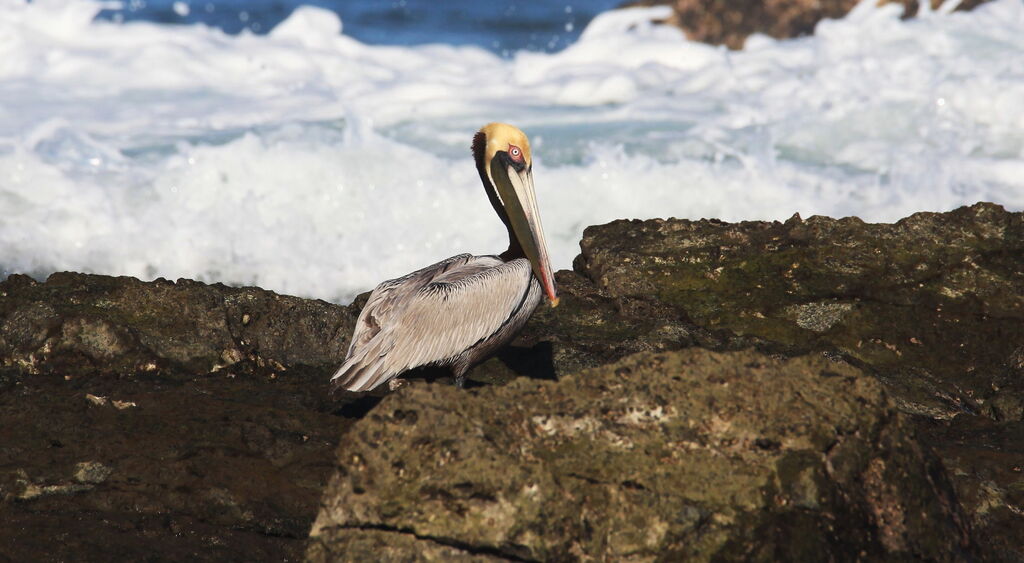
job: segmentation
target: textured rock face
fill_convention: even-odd
[[[323,488],[336,467],[356,476],[359,463],[335,457],[337,442],[368,448],[378,437],[345,431],[358,419],[396,433],[392,401],[424,401],[431,408],[401,422],[425,437],[412,448],[460,452],[442,463],[508,464],[509,478],[563,487],[537,489],[544,507],[576,507],[576,520],[555,520],[551,512],[526,512],[522,522],[555,521],[550,530],[510,526],[505,536],[484,537],[452,519],[457,536],[370,524],[344,536],[347,549],[394,559],[415,549],[423,559],[583,557],[583,548],[621,554],[662,545],[670,558],[690,546],[730,559],[795,557],[818,546],[839,558],[921,558],[937,550],[957,554],[966,525],[957,524],[955,508],[937,514],[931,500],[950,501],[942,479],[950,478],[984,560],[1024,561],[1024,340],[1022,223],[1024,215],[981,204],[942,214],[919,214],[891,226],[822,218],[731,224],[712,221],[620,221],[587,230],[574,271],[557,273],[562,306],[538,310],[513,346],[469,373],[476,388],[460,395],[429,369],[408,375],[413,385],[375,407],[386,392],[330,399],[326,382],[343,355],[361,300],[348,308],[254,289],[62,273],[41,284],[19,275],[0,284],[0,522],[0,560],[128,558],[290,560],[301,557]],[[772,380],[751,390],[733,368],[727,394],[700,360],[686,392],[666,395],[676,381],[624,391],[610,383],[600,396],[580,381],[635,353],[662,353],[696,348],[758,356],[752,377],[804,378],[822,404],[786,403],[776,397],[804,391]],[[506,510],[487,491],[501,491],[507,501],[522,492],[494,481],[433,482],[438,471],[418,470],[437,490],[411,491],[458,510]],[[762,498],[747,492],[728,500],[694,480],[655,498],[649,494],[685,471],[744,475],[743,487],[761,487]],[[484,412],[480,397],[512,389],[489,407],[520,421],[495,431],[497,446],[467,431]],[[607,532],[594,505],[654,503],[663,524],[627,516],[613,521],[622,534]],[[627,396],[676,413],[677,418],[623,422],[612,399]],[[693,466],[674,458],[658,473],[669,432],[691,432]],[[529,438],[542,466],[517,470],[503,441]],[[797,436],[828,436],[830,423],[837,441],[862,452],[839,463],[841,447],[787,446]],[[837,378],[795,374],[757,353],[777,359],[813,354],[807,369],[843,374]],[[932,481],[914,497],[879,485],[926,486],[899,474],[912,466]],[[614,434],[645,445],[630,458],[598,439]],[[906,417],[891,418],[872,381],[877,381]],[[944,523],[933,533],[913,523],[921,510]],[[849,411],[836,390],[864,399],[864,413]],[[465,417],[429,437],[437,420],[455,412]],[[716,442],[719,430],[729,439],[756,441],[753,449]],[[550,538],[567,536],[582,529],[578,550]],[[381,507],[380,521],[397,522],[399,507]],[[572,398],[569,388],[596,395],[594,406]],[[630,374],[660,370],[633,357]],[[939,453],[945,473],[916,445]],[[660,356],[664,366],[682,366],[682,357]],[[565,439],[577,416],[590,422]],[[709,514],[756,514],[728,521]],[[730,419],[737,435],[712,423]],[[876,433],[841,433],[850,424]],[[381,447],[379,457],[403,451]],[[367,484],[362,495],[382,494]]]
[[[685,312],[699,331],[720,336],[724,344],[746,339],[772,351],[787,354],[818,352],[852,362],[882,381],[902,411],[913,414],[922,441],[939,452],[978,531],[997,560],[1024,560],[1024,472],[1024,361],[1024,213],[1009,213],[993,204],[979,204],[946,213],[919,213],[893,224],[866,225],[857,219],[793,218],[783,223],[757,222],[730,224],[714,221],[620,221],[586,230],[576,268],[610,300],[650,300],[665,308]]]
[[[997,206],[981,204],[944,214],[920,213],[893,224],[867,225],[857,219],[793,218],[783,223],[756,222],[729,224],[712,221],[622,221],[586,230],[577,267],[612,297],[649,298],[687,312],[691,319],[706,330],[721,329],[786,345],[796,352],[817,351],[838,354],[866,367],[887,383],[904,410],[941,418],[979,411],[983,402],[1016,379],[1004,369],[1024,337],[1024,214],[1009,213]],[[1017,412],[1009,400],[992,407],[1011,413]]]
[[[348,423],[344,406],[327,399],[324,370],[301,365],[333,363],[341,355],[354,319],[353,309],[284,296],[253,288],[235,289],[184,281],[144,283],[131,279],[58,273],[43,285],[20,275],[0,284],[0,432],[0,560],[296,560],[301,552],[341,434]]]
[[[33,373],[58,372],[69,366],[77,373],[127,374],[165,369],[204,374],[245,360],[264,366],[337,364],[343,358],[357,312],[352,308],[345,308],[318,301],[282,296],[256,288],[231,288],[182,280],[174,283],[163,280],[147,283],[133,279],[59,272],[42,285],[25,276],[13,276],[0,285],[0,363]]]
[[[0,560],[23,561],[200,560],[295,560],[300,553],[331,465],[333,450],[348,421],[331,413],[334,409],[318,390],[323,375],[291,372],[277,377],[221,374],[172,379],[156,376],[125,379],[83,377],[66,381],[61,376],[0,376],[0,526]]]
[[[667,23],[681,27],[690,39],[737,49],[741,48],[749,34],[760,33],[776,38],[788,38],[811,34],[818,21],[828,18],[841,18],[857,5],[857,0],[650,0],[642,0],[631,5],[671,5],[674,12]],[[881,0],[879,4],[892,2],[902,4],[907,15],[912,16],[918,12],[919,0]],[[963,0],[957,10],[970,10],[986,0]],[[932,8],[938,8],[942,3],[938,0],[932,0]]]
[[[779,361],[754,351],[724,354],[694,349],[660,355],[644,354],[552,382],[519,379],[508,385],[463,393],[438,385],[414,385],[389,396],[366,418],[355,424],[339,451],[340,470],[330,484],[311,536],[310,560],[429,560],[434,553],[445,559],[590,560],[817,560],[827,553],[859,554],[868,559],[911,559],[958,560],[970,554],[969,536],[940,466],[916,444],[913,433],[887,402],[877,382],[851,367],[816,357]]]

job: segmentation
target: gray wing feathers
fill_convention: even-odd
[[[380,332],[382,320],[390,319],[393,315],[395,306],[401,306],[406,300],[409,294],[426,285],[437,276],[443,275],[452,268],[473,258],[471,254],[465,253],[447,259],[413,272],[402,277],[382,282],[374,290],[369,297],[357,320],[347,356],[346,363],[352,358],[354,353],[365,347],[370,340]]]
[[[347,359],[332,379],[343,388],[354,391],[370,390],[408,369],[449,360],[496,332],[521,304],[532,280],[529,262],[521,258],[506,263],[495,257],[478,257],[459,255],[401,278],[382,283],[371,295],[359,318]]]

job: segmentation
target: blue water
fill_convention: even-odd
[[[114,21],[142,20],[170,24],[204,24],[234,34],[247,31],[263,35],[285,19],[300,5],[312,5],[331,10],[342,17],[345,34],[370,44],[414,45],[432,43],[459,45],[477,45],[506,56],[518,50],[551,52],[560,50],[572,43],[591,19],[599,13],[621,4],[621,0],[578,0],[555,2],[512,0],[499,3],[470,0],[402,0],[394,1],[312,0],[126,0],[121,8],[103,10],[97,17]]]

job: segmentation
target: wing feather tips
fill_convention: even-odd
[[[377,335],[365,344],[353,352],[336,372],[331,380],[332,388],[336,391],[340,390],[357,392],[370,391],[405,370],[395,369],[393,354],[393,343],[382,335]]]
[[[362,391],[357,381],[361,372],[363,371],[362,366],[357,365],[356,359],[350,359],[341,366],[333,376],[330,382],[332,391]]]
[[[379,383],[374,376],[382,366],[382,358],[376,354],[368,354],[369,350],[365,347],[349,358],[337,371],[331,379],[332,389],[336,391],[348,391],[359,392],[372,390]]]
[[[336,391],[344,391],[359,392],[370,391],[388,379],[382,372],[380,364],[361,365],[353,363],[354,365],[344,364],[331,380],[332,389]]]

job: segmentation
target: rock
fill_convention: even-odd
[[[1015,349],[1007,359],[1002,369],[997,371],[992,383],[993,392],[985,403],[984,413],[996,421],[1024,421],[1024,345]]]
[[[293,367],[279,376],[223,370],[214,374],[150,373],[121,378],[98,375],[16,375],[12,386],[0,392],[0,522],[0,560],[76,560],[152,559],[181,560],[294,560],[299,557],[332,464],[333,453],[349,419],[339,415],[340,405],[327,398],[325,371]],[[135,403],[134,407],[119,408],[117,403]],[[106,398],[96,404],[85,397]]]
[[[1021,540],[1024,535],[1024,491],[1024,421],[997,422],[983,416],[961,416],[951,421],[917,421],[922,442],[933,448],[940,457],[955,487],[956,495],[968,516],[976,537],[983,542],[987,561],[1024,561],[1024,544]]]
[[[1024,216],[991,204],[978,204],[946,213],[919,213],[893,224],[866,224],[855,218],[795,217],[784,223],[749,222],[730,224],[714,221],[619,221],[586,229],[575,268],[611,300],[648,300],[685,313],[699,331],[714,333],[727,345],[739,336],[755,340],[761,348],[785,355],[818,352],[856,364],[882,381],[901,410],[914,415],[920,441],[938,451],[944,464],[951,468],[955,487],[980,536],[987,538],[995,560],[1024,560],[1024,548],[1017,538],[1024,534],[1024,500],[1021,496],[1024,434],[1024,347]]]
[[[985,560],[1022,560],[1024,437],[1024,356],[1022,223],[1024,216],[987,203],[946,213],[915,215],[892,225],[869,225],[855,219],[793,218],[784,223],[697,221],[621,221],[588,229],[574,270],[557,273],[562,306],[539,309],[511,347],[469,373],[475,388],[458,395],[443,384],[444,370],[422,370],[378,407],[387,390],[332,399],[326,393],[328,377],[340,362],[362,299],[348,307],[278,295],[260,289],[60,273],[41,283],[19,275],[0,283],[0,516],[0,559],[31,560],[41,552],[65,559],[147,558],[156,551],[170,559],[294,559],[300,556],[327,478],[335,466],[334,449],[354,420],[387,419],[389,403],[430,390],[452,410],[503,385],[527,396],[638,353],[709,350],[769,356],[771,363],[809,354],[838,374],[852,366],[878,380],[903,414],[886,423],[871,447],[935,450],[948,470],[957,498],[921,494],[962,504]],[[705,523],[711,504],[685,502],[670,522],[672,530],[700,529],[755,538],[774,547],[813,520],[831,510],[848,522],[884,521],[889,494],[873,484],[882,468],[857,461],[858,484],[822,466],[799,465],[791,476],[780,461],[750,478],[772,475],[790,508],[808,505],[812,490],[844,491],[787,516],[790,528],[779,528],[782,508],[763,504],[764,519]],[[521,557],[518,545],[487,544],[445,535],[420,537],[388,528],[366,528],[345,540],[352,550],[395,558],[414,549],[433,559]],[[853,546],[868,545],[869,559],[927,542],[911,526],[903,540],[898,528],[862,527],[814,536],[841,554],[856,557]],[[607,498],[647,498],[625,480],[578,484],[580,507]],[[744,551],[753,544],[739,540],[718,547],[729,558],[772,558]],[[790,455],[774,433],[759,443],[764,456]],[[734,397],[768,419],[760,390]],[[948,476],[919,452],[939,492]],[[812,408],[803,427],[839,420]],[[456,490],[452,506],[491,502]],[[531,549],[563,554],[558,544],[521,540]],[[589,411],[564,397],[553,403],[565,413]],[[721,403],[703,406],[668,403],[709,416]],[[890,409],[855,391],[877,414]],[[538,448],[562,447],[538,433]],[[686,488],[668,500],[696,493]],[[892,454],[902,468],[908,458]]]
[[[90,461],[76,464],[74,472],[74,479],[81,483],[91,484],[95,485],[104,482],[112,473],[113,469],[98,462]]]
[[[857,5],[860,0],[803,0],[780,2],[767,2],[756,0],[723,0],[712,2],[701,0],[640,0],[626,5],[671,5],[673,12],[667,23],[681,28],[691,40],[726,46],[733,49],[740,49],[749,35],[758,33],[781,39],[811,34],[819,20],[841,18]],[[918,0],[881,0],[880,4],[892,2],[903,4],[905,13],[908,17],[916,14],[919,7]],[[986,0],[963,0],[957,10],[970,10]],[[938,9],[941,0],[932,0],[932,9]]]
[[[311,561],[360,560],[428,560],[427,552],[452,560],[765,560],[816,560],[826,553],[873,559],[961,560],[973,553],[970,536],[940,464],[914,439],[912,429],[887,401],[879,383],[850,366],[811,356],[781,361],[753,351],[722,354],[690,349],[666,354],[645,353],[552,382],[521,378],[506,385],[462,392],[447,386],[412,384],[392,394],[353,427],[339,450],[338,471],[329,485],[311,535],[308,557]]]
[[[746,222],[734,224],[703,220],[619,221],[585,230],[576,269],[612,298],[656,300],[662,306],[684,312],[701,330],[720,330],[772,342],[797,353],[813,351],[841,355],[881,378],[905,411],[940,418],[976,412],[993,393],[993,374],[1004,372],[1007,359],[1024,339],[1024,216],[991,204],[979,204],[947,213],[919,213],[892,224],[866,224],[855,218],[794,218],[786,222]]]
[[[184,560],[295,560],[302,551],[340,434],[350,422],[346,415],[368,409],[355,400],[356,409],[327,397],[327,370],[342,357],[356,314],[355,308],[284,296],[255,288],[230,288],[181,280],[177,283],[64,273],[52,275],[44,284],[17,275],[0,284],[0,367],[0,484],[0,560],[89,560],[151,559]]]
[[[174,283],[163,280],[145,283],[135,279],[59,272],[41,284],[25,276],[12,276],[0,286],[0,365],[14,366],[31,373],[99,373],[125,375],[168,368],[193,373],[205,373],[246,360],[275,370],[287,365],[335,366],[343,359],[357,310],[324,302],[279,295],[256,288],[232,288],[183,280]]]

